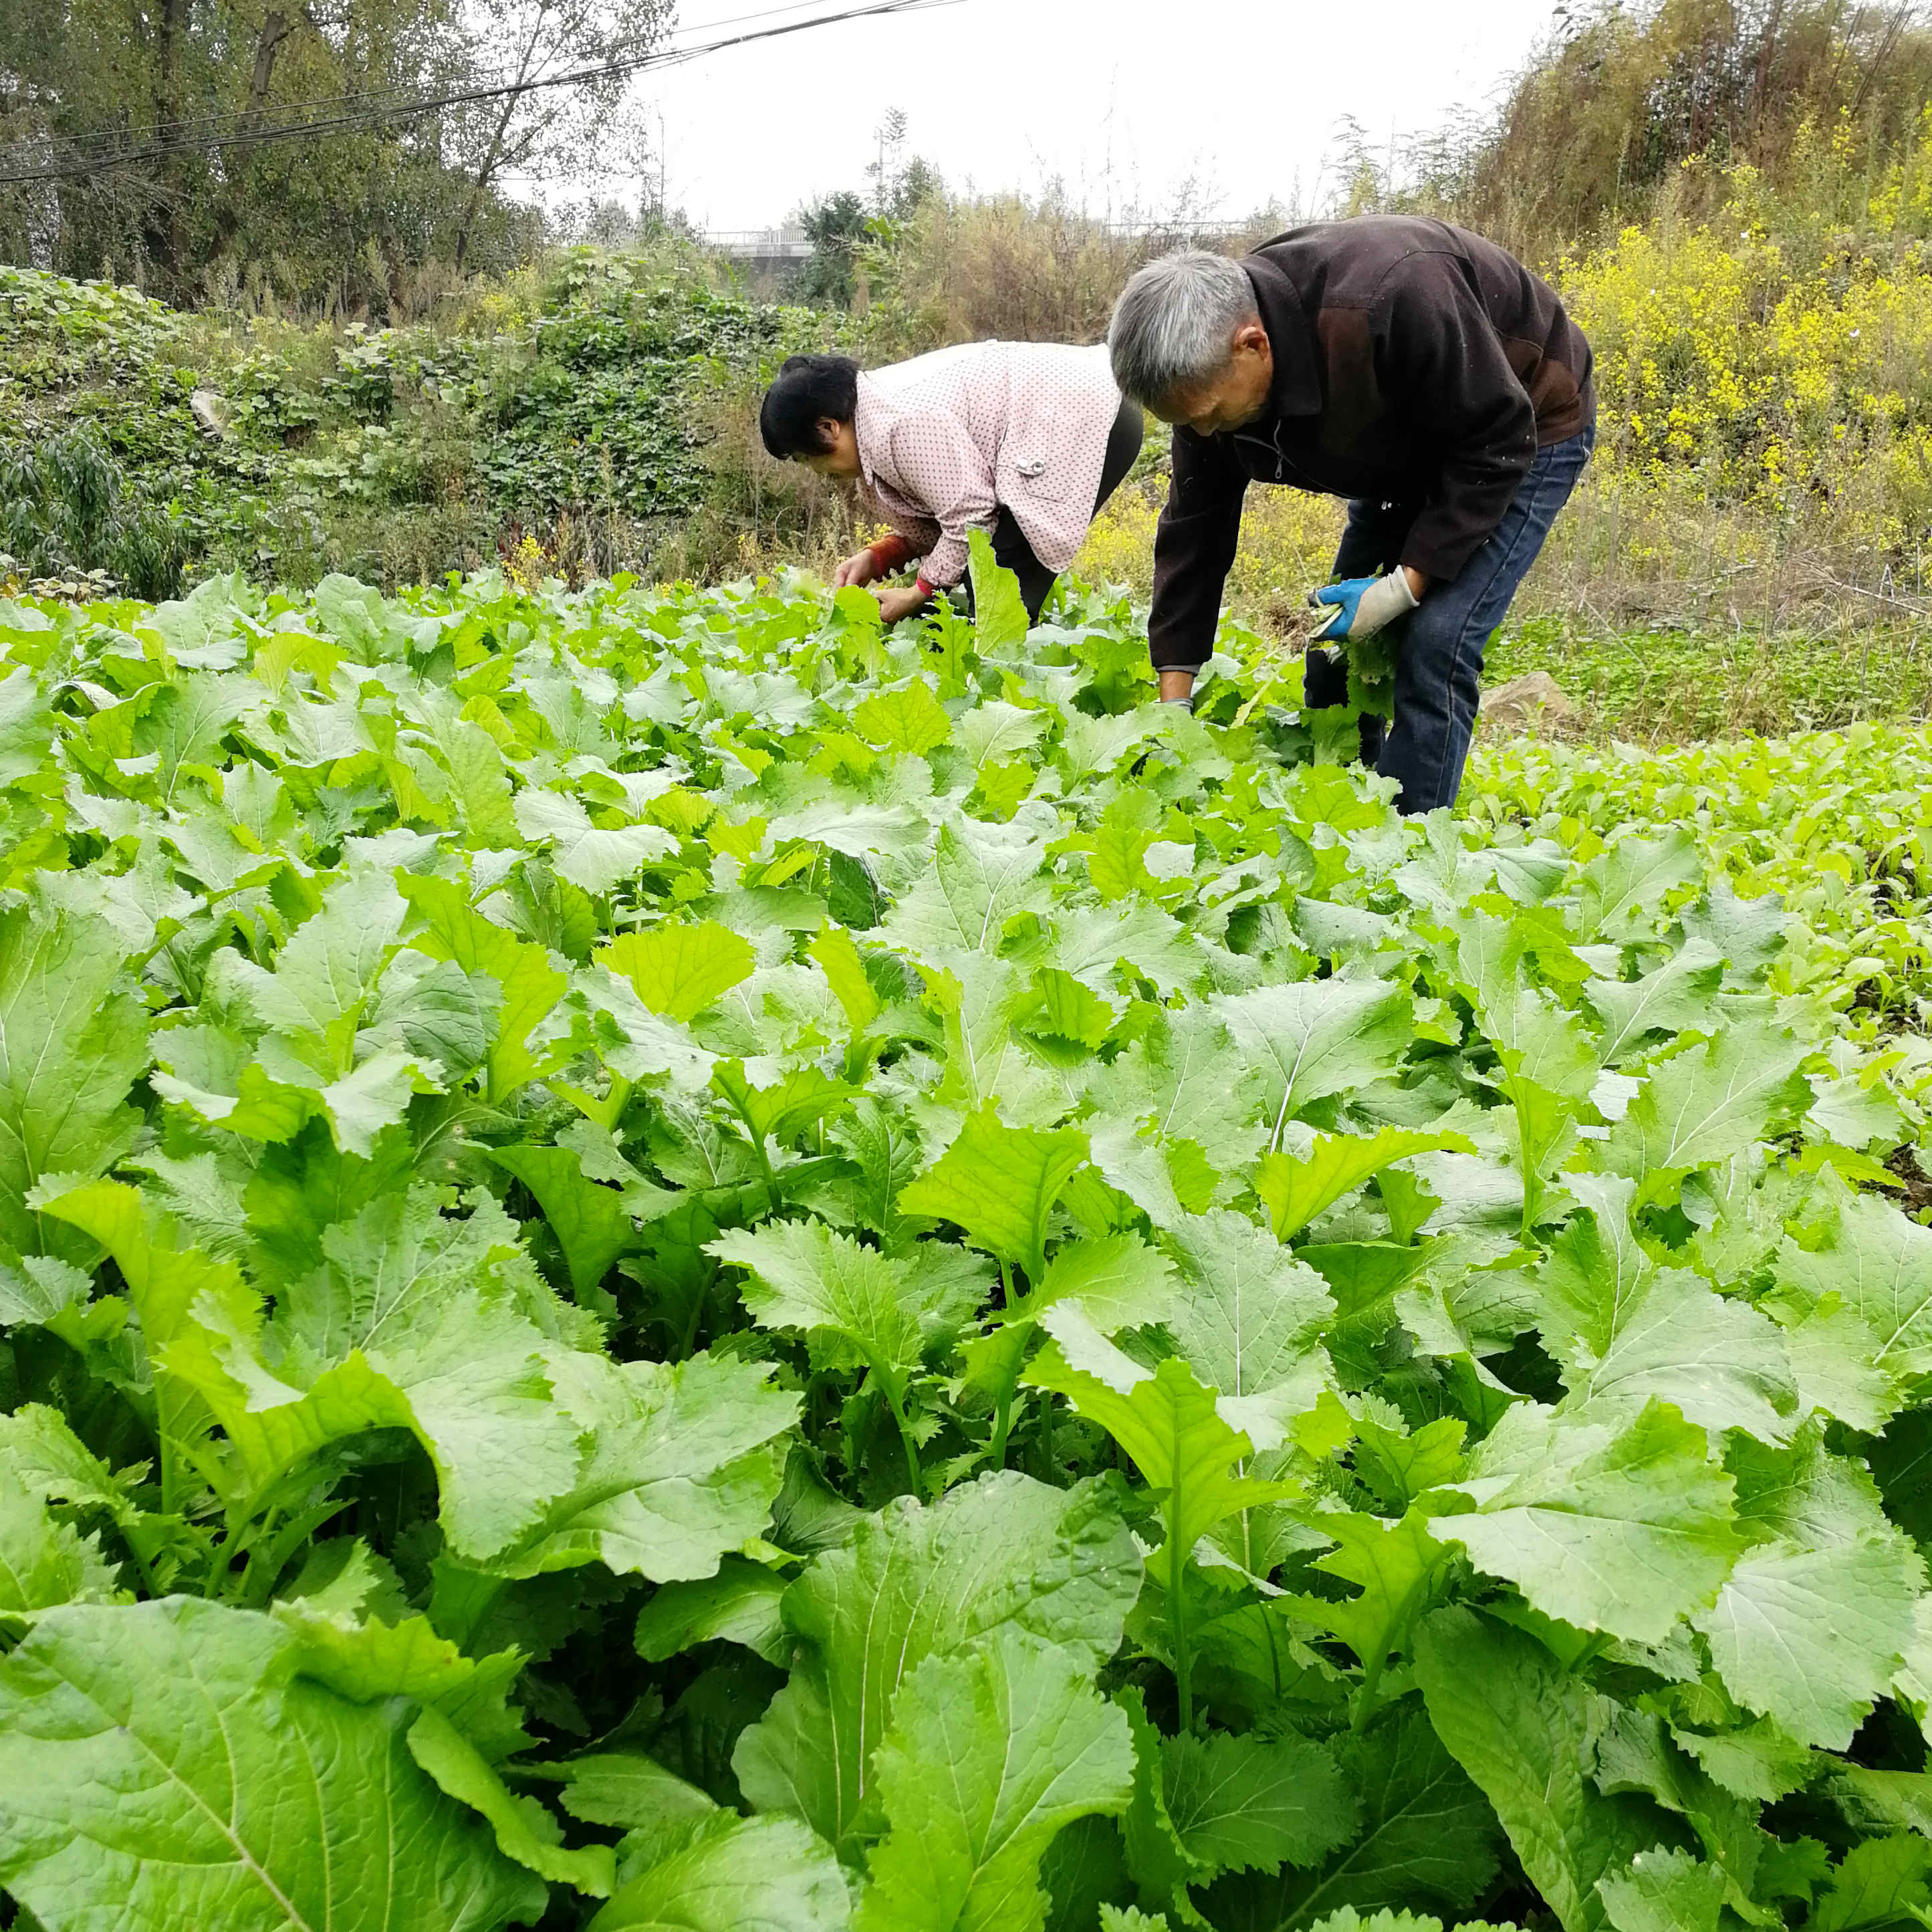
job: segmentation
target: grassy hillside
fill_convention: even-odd
[[[526,535],[538,532],[547,560],[572,575],[707,566],[691,520],[709,494],[703,447],[718,434],[721,400],[752,387],[760,364],[824,328],[818,316],[744,301],[688,253],[600,255],[580,250],[501,284],[482,284],[436,323],[384,330],[178,314],[134,291],[0,267],[0,461],[9,480],[0,546],[27,577],[99,569],[146,595],[170,595],[184,580],[230,567],[298,586],[340,568],[390,583],[426,580],[517,551]],[[766,514],[782,514],[793,495],[781,484]]]

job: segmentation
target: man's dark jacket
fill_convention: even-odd
[[[1595,420],[1591,350],[1551,289],[1501,248],[1441,221],[1400,217],[1366,217],[1298,228],[1243,258],[1273,350],[1274,377],[1264,415],[1241,430],[1203,437],[1183,427],[1174,430],[1171,491],[1156,534],[1150,642],[1156,667],[1195,667],[1210,655],[1224,582],[1237,548],[1244,494],[1250,478],[1393,506],[1407,527],[1399,558],[1437,581],[1454,579],[1505,514],[1538,448],[1576,436]]]

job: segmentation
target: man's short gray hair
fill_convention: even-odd
[[[1114,379],[1124,394],[1144,406],[1156,406],[1180,391],[1217,374],[1228,361],[1235,330],[1259,314],[1252,284],[1238,262],[1202,250],[1186,250],[1150,262],[1131,277],[1114,308],[1108,337]]]

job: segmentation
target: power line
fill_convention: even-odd
[[[274,125],[275,118],[312,112],[388,118],[388,105],[420,112],[428,98],[422,87],[412,85],[287,100],[262,110],[224,110],[148,124],[134,132],[122,124],[63,137],[76,160],[85,158],[90,149],[102,150],[105,159],[139,158],[152,151],[182,152],[183,145],[206,134],[248,142],[262,137],[259,131]],[[477,88],[496,88],[506,93],[564,82],[581,75],[525,76],[500,68],[483,70]],[[787,0],[787,4],[747,14],[696,22],[692,31],[710,31],[804,11],[822,0]],[[670,46],[638,58],[668,62],[710,50],[710,46]],[[612,71],[626,70],[630,63],[609,63]],[[130,142],[145,144],[138,156],[129,146]]]
[[[94,144],[107,152],[22,168],[0,169],[0,185],[52,180],[116,171],[183,154],[311,138],[438,112],[444,109],[563,87],[623,78],[647,70],[679,65],[707,54],[856,20],[930,10],[962,4],[962,0],[872,0],[872,3],[813,17],[532,79],[521,78],[424,95],[398,88],[283,104],[272,110],[156,125],[148,146],[113,152],[109,144],[128,138],[121,130],[100,130],[70,138],[70,148]],[[737,19],[758,20],[799,10],[786,5]]]

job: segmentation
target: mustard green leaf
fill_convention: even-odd
[[[688,924],[669,924],[625,933],[595,954],[595,962],[628,981],[646,1010],[686,1022],[716,1003],[751,974],[756,962],[753,950],[742,936],[712,920]]]
[[[1720,1867],[1704,1864],[1684,1852],[1660,1849],[1636,1853],[1626,1871],[1606,1874],[1597,1882],[1610,1924],[1618,1932],[1717,1932],[1727,1892],[1725,1876]]]
[[[1238,1046],[1261,1070],[1265,1119],[1270,1123],[1270,1145],[1279,1144],[1282,1125],[1316,1100],[1373,1081],[1400,1061],[1411,1038],[1412,1005],[1406,990],[1378,980],[1336,978],[1270,986],[1237,995],[1218,997],[1210,1003]]]
[[[50,1612],[0,1665],[0,1882],[50,1929],[110,1922],[132,1932],[169,1932],[183,1925],[334,1926],[344,1932],[485,1932],[543,1910],[543,1885],[498,1852],[490,1830],[419,1770],[405,1742],[418,1710],[406,1700],[352,1704],[318,1682],[285,1677],[291,1637],[267,1616],[190,1598],[124,1607],[74,1606]]]
[[[646,865],[674,856],[679,847],[676,836],[658,826],[632,824],[608,829],[597,826],[576,797],[539,788],[526,787],[517,792],[512,806],[517,824],[527,842],[546,849],[559,876],[592,895],[606,894],[622,880],[635,876]]]
[[[1089,1156],[1086,1136],[1071,1128],[1052,1131],[1006,1126],[990,1102],[968,1118],[946,1152],[900,1193],[899,1206],[904,1214],[956,1222],[971,1242],[1004,1262],[1023,1265],[1032,1282],[1043,1280],[1046,1270],[1044,1250],[1048,1220],[1067,1181]]]
[[[1190,1857],[1211,1871],[1276,1870],[1283,1864],[1313,1866],[1354,1836],[1358,1824],[1358,1805],[1334,1754],[1324,1746],[1295,1736],[1212,1732],[1170,1738],[1162,1747],[1166,1807],[1176,1834]]]
[[[25,1199],[45,1177],[56,1174],[88,1177],[106,1172],[130,1147],[140,1117],[128,1103],[131,1085],[148,1063],[148,1024],[137,1000],[115,985],[122,972],[122,948],[106,918],[48,917],[18,906],[0,910],[0,1244],[28,1255],[43,1249],[42,1224]]]
[[[615,1856],[610,1846],[597,1844],[571,1850],[562,1845],[562,1827],[538,1799],[512,1794],[485,1759],[439,1711],[431,1706],[420,1711],[406,1736],[410,1756],[445,1793],[482,1815],[491,1828],[500,1852],[547,1881],[562,1883],[594,1898],[608,1898],[615,1886]]]
[[[782,1478],[785,1436],[798,1412],[797,1397],[770,1387],[768,1365],[700,1354],[676,1364],[644,1360],[614,1364],[593,1354],[553,1352],[548,1360],[559,1408],[586,1442],[573,1484],[545,1503],[536,1522],[508,1544],[488,1552],[493,1573],[524,1578],[598,1561],[619,1574],[640,1574],[661,1582],[712,1576],[723,1556],[763,1532]]]
[[[701,1642],[720,1640],[742,1645],[772,1664],[783,1666],[790,1661],[791,1646],[779,1606],[788,1584],[787,1576],[760,1564],[728,1556],[713,1577],[662,1585],[638,1615],[634,1640],[639,1654],[651,1662],[662,1662]]]
[[[1706,1609],[1718,1594],[1742,1544],[1732,1516],[1732,1478],[1712,1464],[1704,1432],[1654,1400],[1622,1429],[1572,1420],[1526,1404],[1512,1408],[1471,1458],[1469,1479],[1448,1487],[1474,1503],[1472,1514],[1438,1516],[1428,1526],[1433,1537],[1462,1546],[1478,1568],[1515,1583],[1535,1609],[1574,1625],[1641,1642],[1661,1642],[1679,1616]]]
[[[741,1818],[721,1810],[692,1822],[684,1832],[646,1835],[634,1870],[628,1862],[620,1889],[590,1922],[589,1932],[847,1932],[853,1921],[848,1881],[832,1850],[798,1820],[779,1817]]]
[[[1077,1413],[1106,1430],[1126,1451],[1156,1495],[1164,1538],[1148,1562],[1170,1593],[1181,1587],[1182,1573],[1197,1544],[1225,1519],[1293,1494],[1292,1486],[1240,1473],[1254,1450],[1250,1438],[1221,1417],[1213,1390],[1203,1387],[1182,1360],[1171,1357],[1152,1371],[1132,1360],[1099,1334],[1076,1302],[1066,1302],[1047,1310],[1041,1318],[1052,1338],[1025,1374],[1028,1384],[1063,1394]]]
[[[1280,1240],[1288,1242],[1325,1209],[1396,1161],[1422,1151],[1447,1150],[1474,1154],[1475,1145],[1463,1135],[1453,1132],[1431,1133],[1385,1126],[1371,1136],[1318,1134],[1308,1154],[1298,1157],[1277,1150],[1264,1155],[1257,1169],[1254,1188]]]
[[[915,678],[906,684],[878,691],[852,708],[852,723],[869,742],[893,752],[919,757],[947,742],[951,735],[952,723],[924,680]]]
[[[928,1656],[904,1678],[875,1760],[876,1790],[890,1829],[870,1857],[872,1877],[855,1922],[868,1932],[1041,1932],[1048,1901],[1038,1885],[1040,1859],[1053,1836],[1078,1817],[1122,1810],[1132,1787],[1133,1754],[1125,1716],[1100,1698],[1083,1652],[1052,1645],[1009,1623],[951,1656]]]
[[[1094,1670],[1113,1655],[1141,1582],[1132,1538],[1107,1490],[1088,1480],[1062,1491],[1006,1471],[956,1486],[930,1507],[902,1498],[857,1522],[849,1546],[820,1554],[785,1594],[783,1615],[799,1648],[788,1684],[737,1744],[733,1764],[745,1794],[758,1810],[795,1811],[841,1850],[852,1850],[880,1828],[872,1760],[905,1674],[926,1657],[950,1655],[1000,1625],[1011,1624],[1052,1644],[1078,1647]]]
[[[1607,1874],[1627,1870],[1636,1853],[1658,1843],[1664,1815],[1639,1798],[1600,1796],[1589,1778],[1598,1721],[1592,1694],[1582,1678],[1563,1672],[1536,1640],[1460,1607],[1435,1611],[1418,1630],[1416,1674],[1436,1732],[1492,1805],[1525,1871],[1565,1932],[1597,1932],[1611,1922],[1597,1882]]]
[[[618,1258],[638,1248],[640,1234],[620,1192],[587,1178],[580,1156],[565,1148],[516,1144],[488,1149],[489,1158],[526,1186],[542,1208],[544,1220],[562,1250],[573,1287],[580,1297],[597,1287]]]

